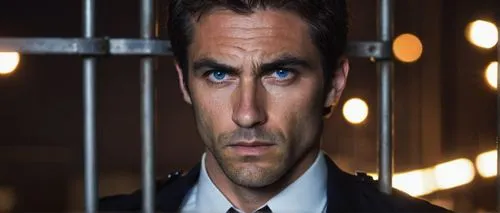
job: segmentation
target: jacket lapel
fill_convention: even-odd
[[[328,171],[327,196],[327,213],[342,212],[355,212],[359,211],[357,208],[359,204],[357,197],[359,199],[358,190],[356,190],[356,186],[353,182],[353,178],[339,168],[337,166],[327,155],[326,158]]]
[[[156,205],[158,210],[162,212],[179,212],[183,201],[186,196],[191,189],[196,183],[198,179],[200,171],[201,164],[199,163],[189,171],[190,172],[185,175],[178,178],[175,182],[171,184],[167,184],[161,189],[156,197]]]

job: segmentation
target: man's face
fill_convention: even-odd
[[[193,40],[189,48],[189,68],[188,85],[189,91],[183,90],[186,100],[193,105],[198,130],[207,148],[207,158],[214,158],[220,168],[231,181],[239,185],[249,187],[261,187],[271,184],[280,178],[306,156],[319,148],[322,125],[322,108],[332,103],[325,103],[324,81],[319,52],[312,42],[307,24],[294,14],[282,11],[257,11],[250,15],[240,15],[227,10],[217,10],[205,15],[194,26]],[[334,96],[339,94],[329,93]]]

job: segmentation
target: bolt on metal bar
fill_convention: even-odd
[[[392,193],[393,154],[393,102],[393,62],[390,60],[382,60],[377,63],[378,83],[379,92],[378,97],[379,112],[378,113],[378,131],[379,153],[379,189],[383,192],[388,194]],[[393,37],[393,9],[392,0],[379,0],[378,3],[378,39],[383,42],[390,42]]]
[[[153,76],[154,66],[155,66],[153,57],[141,57],[141,120],[142,146],[142,185],[143,191],[142,196],[143,202],[142,211],[146,213],[153,213],[155,205],[155,190],[154,151],[154,105],[153,101],[154,93]],[[154,0],[141,0],[140,23],[140,35],[142,39],[154,39],[156,36],[155,23]]]
[[[354,41],[347,44],[347,55],[355,57],[368,58],[376,60],[387,60],[391,59],[392,55],[392,45],[390,42],[372,41]]]
[[[98,192],[97,179],[95,133],[95,80],[96,58],[91,56],[83,58],[83,71],[84,121],[84,151],[85,195],[85,208],[87,213],[92,213],[96,212],[97,208]],[[83,33],[84,38],[91,38],[94,36],[95,22],[95,7],[94,0],[84,0],[83,4]]]

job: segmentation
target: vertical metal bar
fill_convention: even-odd
[[[92,213],[96,212],[97,208],[98,191],[97,180],[96,155],[95,140],[95,79],[96,59],[93,57],[85,57],[83,60],[83,78],[84,114],[84,151],[85,195],[85,208],[87,213]],[[83,4],[83,33],[84,38],[91,38],[94,36],[95,22],[94,0],[84,0]]]
[[[154,114],[153,91],[154,87],[153,78],[154,64],[153,57],[145,57],[141,59],[141,106],[142,150],[142,170],[143,202],[142,210],[146,213],[153,213],[155,205],[155,193],[154,152]],[[142,39],[150,39],[156,36],[155,23],[154,0],[141,0],[141,9],[140,34]]]
[[[497,53],[498,70],[497,71],[497,135],[496,139],[497,153],[497,188],[496,186],[497,194],[497,212],[500,212],[500,7],[497,13],[497,17],[496,19],[498,32]]]
[[[377,66],[379,94],[378,95],[379,110],[378,115],[378,129],[379,133],[378,137],[379,145],[379,189],[383,192],[389,194],[392,192],[393,155],[393,148],[392,144],[393,140],[393,91],[393,64],[390,60],[378,62]],[[384,42],[390,42],[393,37],[393,9],[392,0],[379,0],[378,3],[378,39]]]

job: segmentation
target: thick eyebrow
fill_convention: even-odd
[[[198,73],[198,74],[204,69],[213,69],[217,70],[226,71],[236,72],[237,70],[238,69],[231,66],[217,62],[215,59],[211,58],[201,58],[193,63],[193,70],[195,74]]]
[[[312,65],[305,59],[291,55],[287,54],[286,54],[279,57],[273,61],[271,62],[260,65],[259,70],[266,71],[270,71],[286,67],[294,66],[298,66],[304,68],[308,68],[308,69],[312,68]]]
[[[257,70],[265,72],[292,66],[298,66],[304,68],[312,68],[311,64],[305,59],[288,54],[284,54],[279,57],[273,61],[266,63],[261,64],[257,64],[253,67],[256,72]],[[193,72],[196,74],[200,74],[204,69],[227,71],[236,73],[238,72],[238,68],[233,67],[229,65],[218,62],[215,59],[207,57],[208,58],[203,58],[196,60],[193,64]]]

